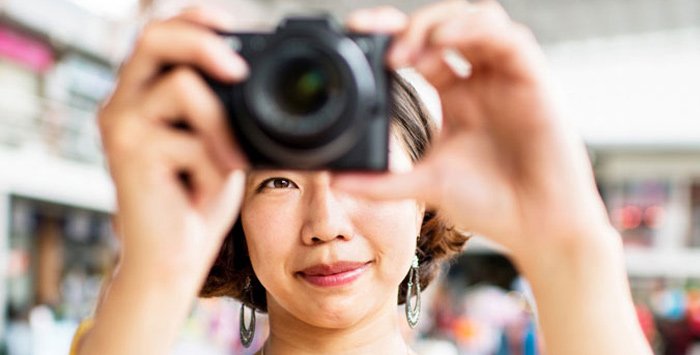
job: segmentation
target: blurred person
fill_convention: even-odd
[[[624,267],[621,240],[609,221],[597,191],[583,144],[568,128],[551,83],[547,79],[545,58],[529,30],[511,20],[496,2],[445,1],[428,5],[409,16],[389,7],[360,10],[349,16],[347,25],[352,31],[389,33],[396,36],[386,60],[391,69],[412,66],[439,91],[444,116],[441,131],[435,136],[417,98],[398,77],[400,99],[393,113],[406,110],[406,117],[392,117],[391,172],[382,174],[252,170],[229,133],[224,109],[197,71],[231,83],[246,79],[247,65],[211,29],[225,30],[230,21],[219,12],[193,8],[175,17],[148,25],[122,68],[116,90],[101,111],[99,119],[103,142],[116,188],[122,243],[120,263],[91,322],[76,337],[76,354],[161,354],[169,351],[196,296],[230,295],[269,315],[270,333],[259,354],[414,354],[402,334],[396,305],[407,300],[407,279],[417,271],[424,289],[441,261],[460,250],[465,240],[456,230],[471,231],[488,237],[509,249],[514,262],[531,283],[548,354],[646,354],[651,353],[636,319]],[[444,59],[444,49],[455,50],[472,64],[470,74],[454,72]],[[172,126],[181,119],[194,129],[187,132]],[[184,185],[180,172],[187,171],[191,179]],[[163,74],[165,64],[174,68]]]

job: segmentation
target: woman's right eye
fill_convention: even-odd
[[[288,179],[284,178],[280,178],[276,177],[277,178],[270,178],[262,182],[257,190],[261,191],[265,189],[281,189],[298,188],[298,186],[292,181]]]

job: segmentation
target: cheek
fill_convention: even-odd
[[[419,231],[416,222],[417,207],[414,201],[399,201],[397,202],[390,202],[374,203],[367,208],[368,214],[362,218],[361,225],[363,229],[363,233],[367,238],[378,259],[379,266],[384,278],[391,278],[393,283],[399,284],[407,272],[416,248],[416,241]]]
[[[245,207],[241,214],[242,223],[251,262],[256,275],[261,282],[270,284],[266,280],[281,276],[280,268],[284,268],[288,263],[287,258],[291,255],[294,244],[296,240],[294,236],[296,217],[291,211],[285,211],[280,206],[274,207],[251,204]]]
[[[362,215],[357,217],[362,220],[357,222],[357,225],[366,230],[370,230],[364,235],[376,236],[380,239],[386,239],[390,243],[399,243],[404,244],[409,243],[417,237],[419,232],[416,223],[418,208],[414,201],[403,201],[371,203],[366,206]],[[388,238],[381,238],[385,236]]]

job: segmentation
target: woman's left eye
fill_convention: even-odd
[[[284,178],[270,178],[261,183],[259,190],[268,189],[281,189],[296,188],[298,187],[295,183],[288,179]]]

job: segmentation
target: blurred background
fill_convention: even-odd
[[[109,219],[114,207],[113,187],[106,172],[95,122],[96,110],[113,86],[116,68],[129,50],[139,28],[150,18],[168,16],[194,1],[82,0],[0,0],[0,354],[66,354],[76,325],[93,310],[103,277],[112,271],[118,246]],[[613,221],[624,239],[628,269],[639,319],[657,354],[700,354],[700,95],[700,0],[500,0],[514,19],[531,27],[545,49],[569,111],[568,116],[587,142],[599,186]],[[428,290],[418,331],[410,333],[420,354],[543,354],[535,326],[536,308],[530,299],[527,285],[501,249],[477,238]],[[238,304],[232,300],[218,299],[197,302],[173,353],[244,354],[238,340]],[[388,3],[409,12],[429,0],[380,1],[264,0],[212,0],[206,2],[226,9],[239,18],[241,27],[272,27],[284,14],[328,10],[341,19],[354,8]],[[430,107],[440,107],[428,86],[416,80]],[[257,343],[264,339],[265,319],[260,316]]]

